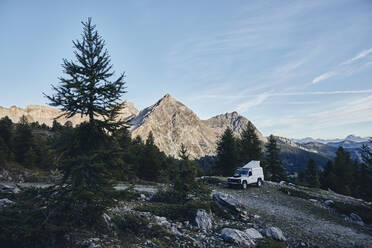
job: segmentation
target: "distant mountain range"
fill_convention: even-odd
[[[301,139],[290,139],[293,141],[297,143],[303,144],[313,142],[326,144],[331,143],[336,143],[348,141],[355,142],[368,142],[368,140],[372,138],[372,136],[370,137],[362,137],[353,135],[349,135],[343,139],[338,138],[334,139],[316,139],[309,137],[308,137]]]
[[[231,128],[236,136],[239,136],[246,126],[249,120],[235,112],[218,115],[206,120],[201,120],[193,111],[170,95],[168,93],[154,104],[140,111],[136,109],[133,103],[126,103],[126,107],[119,116],[120,119],[129,120],[131,125],[130,130],[133,138],[139,136],[145,141],[150,131],[153,133],[155,143],[160,150],[171,156],[178,157],[180,147],[183,143],[192,157],[197,159],[205,157],[212,157],[216,155],[216,143],[227,127]],[[281,149],[284,166],[290,171],[298,171],[305,168],[309,158],[314,158],[317,163],[321,167],[325,165],[327,161],[333,158],[338,147],[342,146],[351,153],[352,159],[360,159],[359,150],[362,144],[367,144],[369,137],[363,138],[349,134],[345,139],[337,139],[331,140],[307,138],[303,139],[290,139],[283,137],[277,137],[278,143]],[[54,118],[61,114],[60,110],[48,106],[30,105],[24,109],[13,106],[9,108],[0,107],[0,118],[7,116],[14,122],[18,122],[22,115],[26,116],[30,122],[37,122],[51,126]],[[87,120],[77,115],[70,119],[73,125],[76,125]],[[265,143],[268,139],[256,128],[255,130],[260,140]],[[67,120],[62,118],[58,120],[63,125]]]

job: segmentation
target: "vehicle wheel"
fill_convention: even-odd
[[[245,189],[243,190],[247,189],[247,182],[245,180],[242,185],[242,189]]]
[[[259,179],[257,181],[257,187],[261,187],[262,185],[262,181],[263,180]]]

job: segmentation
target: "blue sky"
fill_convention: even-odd
[[[126,71],[128,92],[123,96],[125,100],[134,102],[139,109],[150,105],[167,93],[171,95],[192,109],[200,118],[205,119],[221,113],[236,111],[251,120],[265,136],[272,134],[293,138],[312,136],[326,138],[344,137],[349,134],[372,136],[372,0],[266,1],[66,1],[12,1],[0,0],[0,75],[0,106],[9,107],[13,105],[24,107],[29,104],[47,104],[42,92],[51,94],[50,85],[58,82],[57,77],[61,75],[62,58],[73,59],[72,40],[80,37],[82,27],[80,22],[90,16],[107,43],[116,72]]]

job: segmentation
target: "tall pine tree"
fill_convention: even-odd
[[[334,166],[332,162],[333,161],[328,161],[322,173],[321,172],[320,180],[322,188],[328,190],[328,189],[332,189],[334,190],[336,186],[336,176],[334,173]]]
[[[351,189],[353,181],[353,174],[354,174],[352,161],[350,157],[350,153],[346,151],[345,151],[343,147],[339,147],[336,153],[336,156],[334,162],[334,171],[336,178],[335,186],[334,190],[339,193],[347,195],[351,195]]]
[[[59,192],[65,202],[57,204],[61,211],[69,211],[73,210],[75,214],[80,216],[82,221],[89,222],[96,221],[106,208],[113,203],[110,194],[113,190],[109,168],[118,165],[118,152],[113,145],[112,138],[109,134],[125,123],[117,119],[118,113],[124,106],[120,102],[122,94],[125,93],[124,86],[124,72],[116,79],[111,79],[114,75],[109,55],[105,47],[105,42],[99,34],[89,18],[87,22],[83,22],[83,31],[81,40],[73,41],[75,61],[63,60],[63,70],[65,76],[59,78],[60,82],[57,86],[51,85],[56,94],[46,97],[50,100],[50,105],[58,107],[64,112],[60,115],[69,118],[77,115],[88,116],[89,122],[83,123],[72,132],[72,137],[61,149],[60,169],[64,175],[59,185]]]
[[[103,39],[98,33],[91,21],[89,17],[87,22],[82,22],[83,26],[83,30],[82,39],[73,42],[76,61],[63,60],[63,72],[68,76],[59,78],[60,81],[58,86],[51,85],[56,94],[49,96],[45,95],[50,101],[50,105],[58,107],[64,112],[60,115],[69,118],[77,114],[89,117],[89,122],[91,126],[97,126],[101,129],[111,130],[124,124],[124,122],[116,119],[120,111],[124,107],[124,103],[120,103],[121,95],[126,92],[124,85],[124,72],[115,80],[111,80],[114,74],[110,58]]]
[[[359,196],[369,201],[372,201],[372,148],[371,150],[372,144],[372,139],[369,140],[369,145],[363,145],[361,154],[362,156],[362,162],[360,165],[360,172],[359,181],[357,182],[359,190],[358,191],[358,196]]]
[[[305,172],[306,184],[311,187],[316,187],[317,189],[320,185],[319,179],[317,166],[314,159],[312,158],[310,158]]]
[[[262,158],[262,153],[261,142],[258,138],[254,125],[249,121],[246,128],[245,128],[241,134],[240,156],[243,164],[245,164],[251,161],[252,160],[256,160],[260,161]]]
[[[180,162],[179,174],[177,179],[174,184],[174,189],[182,194],[184,194],[184,199],[187,195],[187,194],[196,188],[196,183],[195,178],[197,175],[197,163],[196,165],[194,161],[189,160],[189,155],[187,149],[184,145],[185,144],[181,144],[179,155],[179,156],[182,160]]]
[[[220,139],[217,144],[217,155],[216,166],[217,172],[223,175],[224,176],[231,176],[236,168],[239,167],[239,153],[237,141],[231,129],[227,128]]]
[[[138,176],[143,179],[151,181],[155,181],[159,179],[161,173],[162,155],[158,148],[155,144],[154,142],[154,138],[152,132],[150,131],[146,141],[143,153],[142,162],[139,169],[139,174]]]
[[[269,179],[270,180],[277,182],[279,182],[283,180],[287,180],[287,177],[284,169],[282,165],[282,162],[280,156],[280,150],[277,144],[276,138],[272,135],[270,135],[269,139],[266,145],[265,144],[266,152],[265,161],[267,168]]]
[[[19,123],[17,125],[13,143],[15,158],[16,161],[21,164],[27,167],[31,167],[33,166],[35,161],[34,156],[33,148],[34,144],[34,137],[32,133],[32,130],[25,116],[21,116]]]

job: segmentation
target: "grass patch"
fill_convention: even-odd
[[[304,199],[308,200],[311,199],[322,200],[321,198],[313,196],[307,193],[300,190],[293,189],[291,188],[290,188],[283,187],[279,188],[279,191],[287,195]]]

